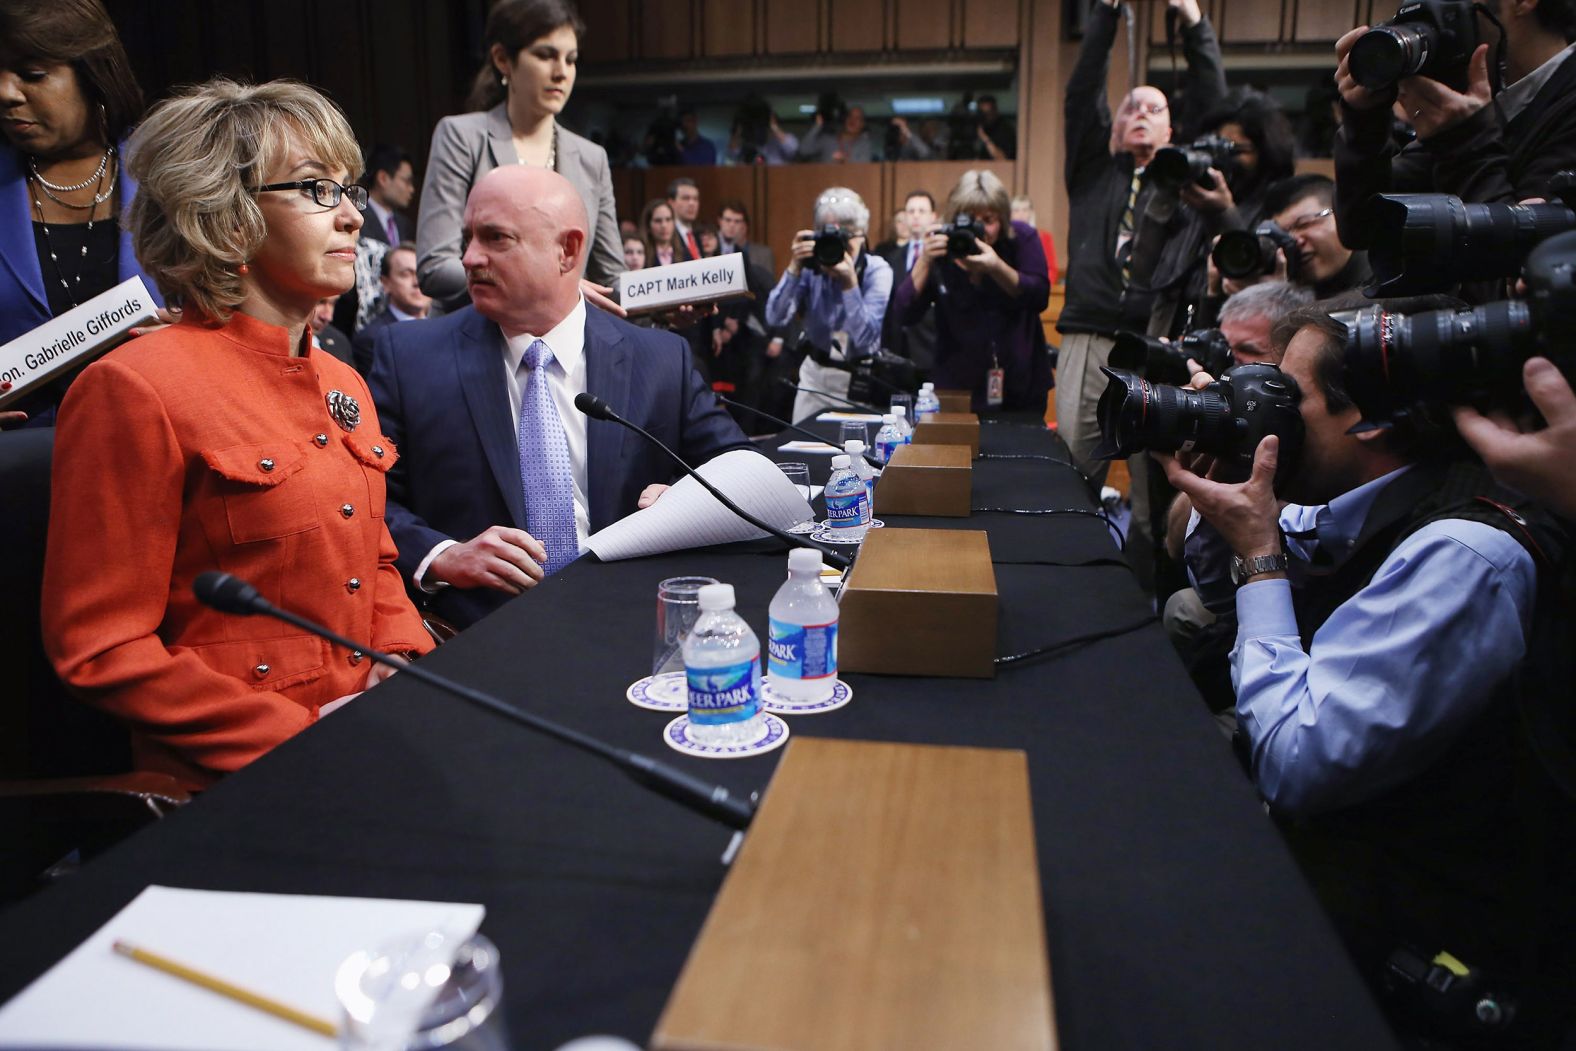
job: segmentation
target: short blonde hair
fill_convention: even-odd
[[[978,219],[983,212],[993,212],[1002,223],[1002,236],[1012,238],[1010,195],[1001,180],[991,170],[967,170],[949,194],[945,219],[949,224],[961,213],[966,212]]]
[[[268,229],[254,192],[293,141],[305,147],[315,161],[347,169],[347,185],[361,174],[361,151],[345,116],[334,103],[306,84],[285,80],[250,86],[220,78],[186,89],[153,107],[130,139],[126,170],[139,183],[127,216],[138,260],[168,300],[223,322],[244,298],[238,267],[253,257],[266,238]]]

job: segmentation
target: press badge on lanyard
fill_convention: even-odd
[[[999,364],[999,358],[993,353],[993,364],[987,375],[986,403],[988,407],[1000,407],[1004,401],[1004,371]]]

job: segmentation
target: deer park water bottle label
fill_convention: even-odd
[[[744,662],[720,667],[687,669],[689,719],[692,723],[703,725],[729,724],[754,717],[759,707],[761,673],[758,658]]]
[[[817,679],[835,676],[837,671],[837,622],[819,625],[802,625],[787,623],[774,618],[770,620],[768,647],[768,672],[775,677],[798,679]]]
[[[867,518],[868,497],[866,489],[862,486],[854,492],[834,495],[828,492],[825,498],[828,525],[834,529],[842,528],[849,529],[858,528]]]

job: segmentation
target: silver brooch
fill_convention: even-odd
[[[327,405],[331,416],[340,427],[348,432],[353,431],[359,426],[360,420],[359,404],[353,397],[338,390],[332,390],[326,394]]]

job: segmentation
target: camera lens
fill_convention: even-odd
[[[1354,80],[1362,87],[1372,90],[1386,89],[1402,77],[1419,71],[1428,56],[1430,42],[1425,33],[1425,28],[1416,24],[1378,26],[1366,33],[1354,43],[1348,55],[1348,67]]]
[[[1171,385],[1153,384],[1132,372],[1101,367],[1110,382],[1099,400],[1097,411],[1102,440],[1094,455],[1103,458],[1127,456],[1146,449],[1167,452],[1189,446],[1208,453],[1221,454],[1229,451],[1237,430],[1229,399],[1212,390],[1191,390]]]
[[[1576,213],[1561,203],[1523,205],[1501,204],[1465,204],[1457,197],[1439,194],[1379,194],[1371,214],[1377,229],[1368,256],[1374,279],[1370,296],[1413,295],[1436,291],[1461,282],[1492,280],[1517,273],[1532,248],[1552,236],[1576,229]]]
[[[1177,189],[1187,183],[1192,176],[1188,151],[1180,147],[1167,146],[1157,151],[1152,159],[1148,169],[1150,176],[1158,186],[1169,189]]]
[[[1255,233],[1243,230],[1232,230],[1222,234],[1213,251],[1212,257],[1217,269],[1225,277],[1237,280],[1258,276],[1273,270],[1274,245],[1268,244]]]

